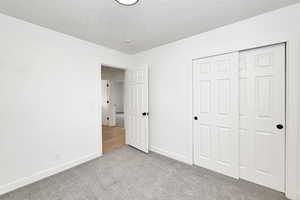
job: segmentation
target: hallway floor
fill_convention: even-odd
[[[113,127],[107,126],[102,126],[102,141],[103,153],[105,153],[110,152],[116,149],[118,149],[124,146],[126,146],[125,141],[125,129],[123,128],[118,127],[114,126]]]
[[[146,154],[127,146],[106,154],[100,158],[53,176],[0,197],[0,200],[283,200],[287,199],[281,193],[250,183],[241,180],[237,180],[197,167],[187,165],[154,153]]]

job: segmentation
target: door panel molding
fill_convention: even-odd
[[[194,150],[194,155],[193,159],[195,164],[209,169],[235,178],[239,178],[238,165],[238,82],[238,52],[196,60],[193,62],[193,96],[194,120],[193,124]]]
[[[283,192],[285,188],[285,44],[279,44],[271,46],[253,49],[240,52],[240,105],[240,178]],[[283,124],[283,129],[279,130],[275,124]]]
[[[126,70],[125,81],[125,118],[126,140],[126,144],[127,144],[147,153],[149,152],[149,129],[148,125],[149,121],[148,112],[149,114],[148,101],[148,66],[144,67],[138,68],[133,68]]]

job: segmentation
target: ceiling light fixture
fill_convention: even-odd
[[[129,6],[135,5],[136,4],[140,1],[138,0],[114,0],[117,2],[122,5]]]

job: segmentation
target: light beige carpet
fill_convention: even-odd
[[[285,199],[282,194],[260,186],[242,181],[235,180],[198,167],[190,166],[153,153],[145,154],[130,147],[125,147],[106,154],[101,158],[64,172],[10,193],[1,197],[0,200],[281,200]]]

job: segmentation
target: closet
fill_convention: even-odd
[[[283,192],[285,185],[285,43],[275,45],[199,59],[193,61],[193,154],[194,164],[235,178],[240,178]]]

